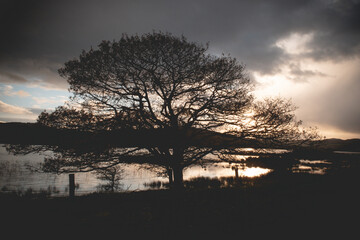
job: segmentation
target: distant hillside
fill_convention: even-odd
[[[50,128],[33,123],[17,123],[0,123],[0,143],[21,144],[44,145],[53,145],[72,146],[75,144],[86,146],[90,145],[95,146],[117,146],[122,147],[145,146],[166,146],[176,144],[181,137],[189,145],[207,147],[205,146],[217,147],[228,146],[230,145],[240,147],[261,147],[257,141],[242,140],[236,137],[210,131],[195,129],[190,129],[181,135],[177,135],[167,130],[129,130],[107,131],[97,132],[97,133],[63,129],[62,130]],[[351,139],[347,140],[335,139],[325,139],[318,146],[319,149],[333,151],[347,151],[360,152],[360,139]]]
[[[29,123],[12,122],[8,123],[0,123],[0,143],[21,144],[43,145],[62,144],[64,143],[78,140],[77,134],[73,131],[65,131],[54,129],[49,128],[39,125],[35,123]]]
[[[21,144],[44,145],[54,145],[71,146],[75,144],[85,145],[107,145],[127,147],[137,146],[162,145],[162,146],[176,144],[181,137],[188,145],[199,146],[218,146],[226,144],[240,144],[245,147],[249,147],[249,142],[240,142],[236,137],[224,135],[224,134],[196,129],[189,129],[186,133],[176,134],[168,130],[131,130],[129,129],[113,131],[88,132],[73,130],[51,128],[39,125],[35,123],[0,123],[0,143]]]
[[[323,149],[330,150],[347,151],[360,152],[360,139],[350,139],[346,140],[331,138],[333,139],[327,139],[323,140],[319,147],[319,148]]]

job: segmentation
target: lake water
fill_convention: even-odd
[[[9,154],[1,144],[0,149],[0,191],[7,192],[15,191],[24,194],[31,191],[36,192],[44,191],[49,193],[53,196],[63,196],[68,195],[69,178],[68,174],[59,174],[39,172],[35,172],[29,169],[37,166],[44,161],[44,154],[51,155],[51,152],[41,154],[35,153],[24,155],[17,155]],[[168,183],[168,177],[163,174],[157,169],[145,164],[124,164],[117,165],[119,172],[115,187],[115,191],[136,191],[152,189],[155,186],[162,188]],[[219,162],[200,166],[196,165],[189,167],[184,170],[184,180],[187,180],[198,177],[204,177],[211,178],[243,176],[248,177],[254,177],[269,173],[271,169],[256,167],[248,167],[244,164],[223,162]],[[109,190],[109,181],[103,179],[101,174],[94,172],[88,172],[84,173],[75,173],[76,195],[85,194],[100,191]],[[325,169],[313,169],[310,164],[306,164],[306,160],[302,160],[304,164],[298,166],[297,171],[305,170],[314,173],[323,174]],[[235,159],[246,159],[248,155],[236,155]]]

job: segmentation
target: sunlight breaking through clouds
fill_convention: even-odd
[[[285,38],[280,39],[276,41],[275,46],[276,46],[282,49],[287,53],[293,55],[298,55],[303,54],[310,53],[313,51],[307,45],[314,37],[314,33],[305,33],[305,34],[294,32],[296,33],[291,33],[290,35]]]
[[[360,113],[359,108],[353,108],[354,104],[360,101],[358,92],[360,88],[359,76],[360,72],[358,67],[360,63],[360,59],[351,59],[337,62],[327,61],[314,61],[310,60],[302,60],[301,65],[313,72],[306,77],[306,81],[294,81],[292,73],[286,65],[282,66],[282,73],[271,75],[263,75],[256,73],[253,75],[258,83],[255,94],[260,99],[271,96],[280,96],[292,99],[295,104],[300,107],[297,111],[297,117],[309,125],[314,125],[318,126],[325,136],[330,137],[350,138],[358,137],[360,133],[359,125],[360,119]],[[320,73],[326,73],[326,77],[325,75]]]

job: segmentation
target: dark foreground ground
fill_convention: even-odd
[[[63,237],[73,239],[73,237],[105,239],[109,236],[113,239],[137,239],[141,238],[162,239],[211,239],[231,237],[231,239],[240,239],[246,237],[247,239],[268,238],[295,239],[299,238],[312,239],[325,239],[329,237],[336,239],[358,239],[360,229],[359,172],[350,170],[342,170],[336,173],[324,176],[307,174],[281,175],[272,174],[231,188],[187,189],[180,191],[172,191],[168,190],[112,194],[96,194],[78,197],[71,199],[66,198],[42,199],[21,198],[10,194],[1,195],[1,232],[3,236],[12,236],[7,239],[14,239],[18,236],[52,239],[54,237]]]

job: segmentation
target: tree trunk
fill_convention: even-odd
[[[173,152],[171,164],[172,174],[173,182],[172,187],[175,189],[180,189],[184,187],[183,182],[183,171],[184,153],[184,149],[181,147],[174,147],[173,150]]]
[[[168,168],[167,171],[167,172],[169,179],[169,185],[172,186],[173,184],[173,172],[172,168]]]
[[[173,182],[172,187],[175,189],[180,189],[184,187],[183,182],[183,167],[179,166],[175,166],[174,168],[173,166],[172,172],[173,178]]]

